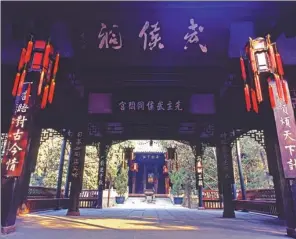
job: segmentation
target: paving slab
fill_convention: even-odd
[[[161,207],[158,203],[155,208],[149,206],[146,209],[143,204],[133,208],[128,204],[106,209],[80,209],[81,215],[77,217],[71,216],[66,216],[66,210],[54,211],[49,211],[41,213],[32,213],[18,218],[17,223],[17,232],[7,235],[3,235],[3,238],[12,239],[88,239],[96,238],[117,239],[164,239],[162,238],[177,239],[183,238],[190,239],[265,239],[287,238],[285,235],[285,227],[283,222],[274,217],[261,215],[250,213],[236,212],[236,218],[228,219],[222,217],[222,210],[201,210],[178,207],[164,203]]]

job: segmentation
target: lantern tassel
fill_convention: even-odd
[[[255,74],[257,71],[257,70],[254,54],[253,49],[250,48],[249,51],[250,60],[253,73]]]
[[[273,110],[275,107],[275,100],[272,86],[269,84],[268,88],[269,94],[270,103]]]
[[[15,97],[17,93],[18,88],[20,79],[20,75],[21,77],[20,73],[17,73],[14,81],[14,87],[13,85],[12,95]]]
[[[285,103],[288,104],[289,98],[289,91],[287,86],[287,82],[284,80],[282,80],[282,85],[284,97]]]
[[[24,47],[22,50],[20,59],[18,67],[18,71],[22,71],[21,70],[23,67],[25,63],[26,51],[26,50]]]
[[[49,86],[47,84],[45,88],[44,87],[43,97],[42,98],[41,109],[44,109],[46,107],[48,95]]]
[[[26,70],[23,70],[22,74],[21,75],[19,84],[18,89],[17,96],[20,96],[22,92],[23,85],[25,80],[26,74]]]
[[[247,77],[246,75],[246,71],[244,61],[242,57],[240,57],[240,63],[241,69],[242,79],[245,81]]]
[[[43,70],[47,71],[48,66],[49,62],[49,56],[51,48],[50,44],[47,44],[46,47],[45,54],[44,52],[43,66]]]
[[[273,45],[269,45],[268,48],[269,56],[271,60],[271,63],[273,71],[276,69],[276,62],[274,50]]]
[[[48,102],[51,104],[52,103],[55,89],[55,79],[53,79],[50,86],[49,93]]]
[[[27,47],[25,58],[25,63],[28,63],[30,60],[33,47],[33,42],[31,41],[29,41]]]
[[[258,74],[255,74],[254,78],[256,79],[254,79],[255,83],[255,87],[258,101],[260,103],[263,101],[261,87],[260,80]]]
[[[280,99],[283,99],[282,85],[280,77],[276,74],[274,74],[275,78],[276,84],[278,95]]]
[[[255,90],[251,89],[251,95],[252,101],[253,109],[256,113],[260,112],[258,110],[258,106],[257,101],[256,94]]]
[[[60,57],[60,54],[57,54],[56,56],[54,68],[53,75],[55,76],[58,70],[59,61]]]
[[[40,75],[40,78],[38,88],[38,92],[37,93],[39,97],[41,95],[42,87],[44,79],[44,75],[45,73],[43,69]]]
[[[283,76],[284,74],[284,72],[282,62],[281,57],[279,53],[276,53],[275,55],[276,59],[277,67],[279,75]]]
[[[246,84],[244,89],[245,97],[247,111],[249,112],[251,108],[251,102],[249,88],[247,84]]]
[[[28,86],[26,94],[25,104],[28,105],[29,104],[29,100],[31,92],[31,83],[29,83]]]

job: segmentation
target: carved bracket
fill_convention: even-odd
[[[266,147],[265,144],[264,136],[264,132],[263,130],[259,130],[253,129],[255,130],[249,130],[249,131],[242,134],[237,138],[241,138],[240,139],[246,136],[248,136],[253,139],[264,148]]]

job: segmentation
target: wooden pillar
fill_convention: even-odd
[[[70,147],[70,150],[68,158],[69,158],[68,162],[67,173],[65,185],[65,198],[69,198],[70,184],[69,180],[70,178],[71,162],[71,157],[72,147]]]
[[[236,139],[236,148],[237,160],[239,176],[240,183],[242,196],[242,200],[246,200],[246,192],[244,178],[242,166],[241,161],[241,157],[240,144],[239,139]]]
[[[103,207],[103,194],[105,187],[106,170],[107,164],[107,158],[108,152],[110,145],[108,141],[104,140],[102,140],[99,144],[99,151],[98,153],[100,158],[99,163],[98,182],[98,195],[97,208],[102,209]]]
[[[223,215],[224,218],[233,218],[235,217],[233,197],[233,193],[232,186],[234,183],[234,179],[233,166],[232,157],[231,146],[230,142],[226,137],[222,137],[222,139],[218,145],[217,150],[217,155],[219,163],[219,167],[221,168],[221,180],[223,195],[224,206]]]
[[[219,148],[217,147],[216,146],[214,150],[213,148],[213,153],[217,163],[217,168],[218,184],[218,189],[220,204],[221,208],[223,205],[223,197],[222,180],[223,177],[222,172],[222,165],[220,161],[218,159],[217,155],[219,152]]]
[[[203,171],[202,160],[202,156],[204,152],[204,149],[199,141],[193,146],[195,158],[195,168],[196,184],[196,188],[198,192],[198,197],[199,199],[198,204],[198,208],[200,209],[204,209],[203,198]]]
[[[83,178],[84,165],[85,155],[85,149],[86,130],[75,130],[73,133],[71,140],[71,147],[70,170],[69,181],[71,182],[70,193],[70,197],[68,210],[67,215],[70,216],[80,216],[79,205],[79,196],[81,192],[82,188]],[[81,128],[83,128],[83,124]]]
[[[136,192],[136,173],[134,170],[132,173],[132,194],[135,194]]]
[[[147,174],[146,164],[144,163],[143,162],[144,167],[143,172],[144,170],[143,177],[143,190],[145,193],[146,188]]]
[[[15,231],[16,227],[15,224],[17,211],[19,206],[27,196],[29,185],[31,172],[34,170],[36,163],[40,140],[40,135],[41,129],[34,125],[35,96],[33,93],[27,105],[25,101],[28,84],[25,82],[21,96],[16,96],[14,108],[5,151],[1,165],[1,197],[2,195],[1,204],[1,219],[2,233],[7,234]],[[30,73],[31,80],[34,80],[35,74]],[[32,86],[33,90],[35,90],[34,85]]]
[[[60,161],[59,166],[58,174],[57,187],[56,198],[60,198],[61,196],[62,181],[63,173],[64,164],[65,154],[66,146],[67,142],[67,138],[66,135],[64,135],[62,144],[61,149]],[[58,200],[57,209],[60,209],[59,201]]]
[[[169,194],[170,193],[169,190],[170,184],[169,183],[170,181],[169,176],[165,176],[165,194]]]
[[[287,232],[288,236],[296,238],[296,212],[295,193],[294,189],[295,179],[290,179],[285,177],[285,170],[286,172],[290,169],[287,166],[290,158],[294,159],[296,157],[290,157],[288,148],[285,156],[285,151],[283,151],[283,147],[285,150],[285,146],[290,144],[285,144],[284,140],[279,137],[284,137],[285,133],[283,130],[282,135],[277,132],[277,124],[282,124],[281,118],[277,118],[277,114],[280,114],[280,112],[275,112],[273,118],[270,112],[265,112],[266,119],[268,117],[269,121],[266,121],[264,128],[264,136],[266,147],[266,151],[268,160],[268,164],[270,173],[273,177],[274,184],[276,195],[276,199],[277,209],[280,214],[280,218],[284,218],[286,220]],[[295,134],[292,128],[290,132]],[[296,137],[291,134],[288,137]],[[290,108],[290,115],[292,115],[291,111],[294,112]],[[294,131],[295,129],[295,122],[294,124]],[[293,165],[291,167],[293,170]],[[295,152],[291,152],[292,154]]]

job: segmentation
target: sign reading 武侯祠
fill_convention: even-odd
[[[165,111],[169,112],[176,111],[183,111],[182,101],[180,100],[172,101],[174,100],[162,101],[154,101],[150,100],[148,101],[120,101],[117,105],[119,110],[123,112],[126,111],[148,111],[153,112],[151,111],[157,112],[161,112]]]
[[[294,113],[291,100],[287,104],[281,100],[279,98],[277,94],[275,94],[276,107],[274,109],[274,114],[275,118],[280,150],[282,163],[284,171],[285,178],[296,178],[296,125]],[[273,82],[268,83],[273,87],[274,92],[276,92],[276,84]]]
[[[5,153],[3,157],[2,164],[3,176],[13,177],[17,177],[21,175],[26,155],[27,151],[28,141],[28,127],[30,119],[29,114],[30,108],[25,102],[26,95],[27,89],[28,84],[25,84],[21,95],[16,97],[15,103],[15,107],[12,118],[11,125],[9,131],[7,140]]]
[[[147,50],[152,51],[156,49],[161,50],[165,48],[165,43],[162,38],[161,33],[161,27],[160,22],[152,22],[146,21],[143,25],[139,32],[138,37],[143,40],[142,47],[145,52]],[[115,24],[111,26],[107,26],[105,23],[101,23],[101,29],[100,29],[97,37],[99,42],[98,44],[98,48],[101,49],[111,48],[117,50],[121,49],[124,45],[123,37],[121,34],[119,26]],[[183,38],[183,49],[186,50],[193,44],[197,44],[200,49],[202,53],[207,53],[208,49],[206,45],[201,43],[199,38],[199,34],[203,33],[204,27],[196,23],[194,19],[190,19],[189,22],[187,32]],[[84,32],[79,36],[82,38],[81,41],[84,42]],[[84,44],[81,48],[85,48]]]

